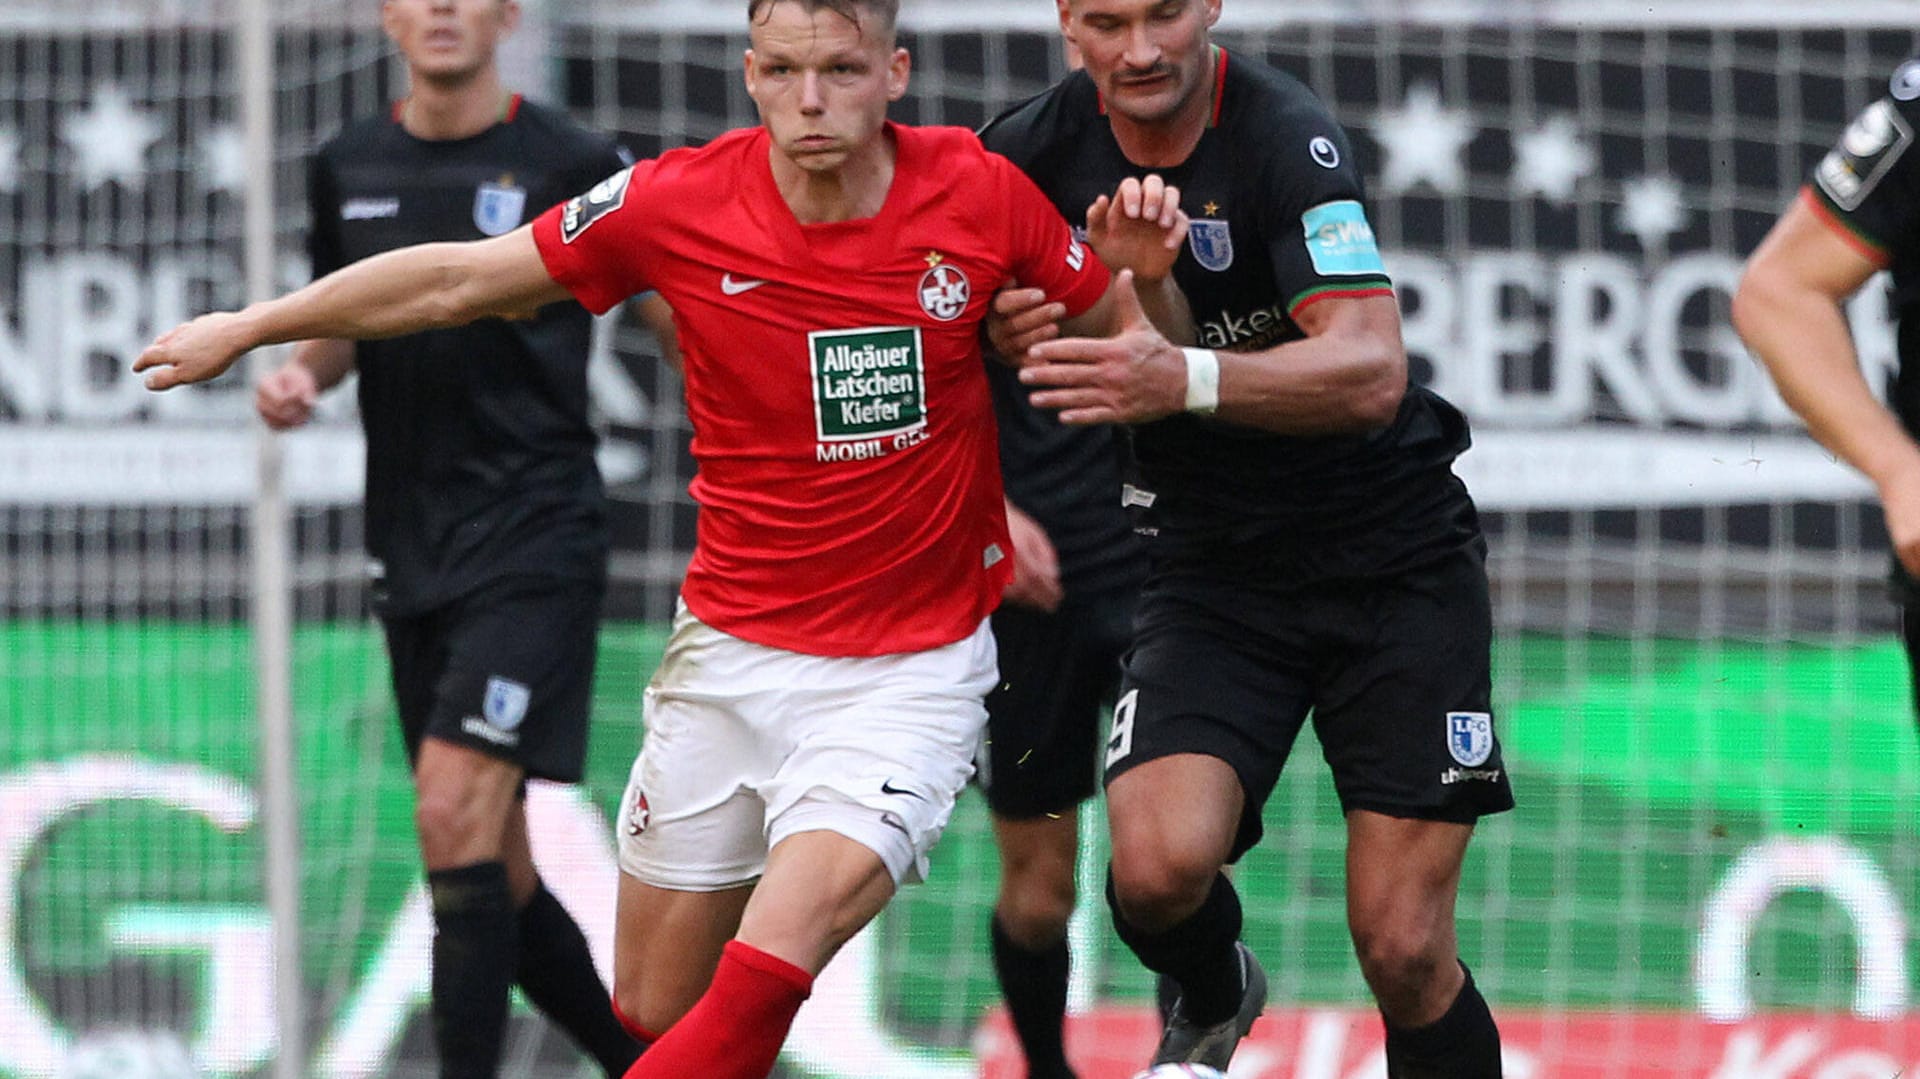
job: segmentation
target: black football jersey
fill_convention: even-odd
[[[1084,221],[1087,205],[1126,178],[1156,172],[1179,188],[1193,227],[1173,272],[1193,311],[1201,345],[1230,352],[1266,349],[1304,336],[1293,315],[1325,296],[1391,294],[1366,216],[1364,188],[1346,135],[1316,96],[1291,76],[1239,54],[1218,50],[1212,120],[1187,160],[1175,168],[1141,168],[1127,159],[1115,139],[1092,80],[1080,71],[996,119],[982,133],[985,144],[1021,165],[1070,221]],[[1127,493],[1157,559],[1196,562],[1281,585],[1390,572],[1431,559],[1479,537],[1473,508],[1450,463],[1470,443],[1466,421],[1451,405],[1423,387],[1412,387],[1390,427],[1364,435],[1288,436],[1185,413],[1131,429],[1136,488]]]
[[[1028,400],[1028,388],[1019,383],[1012,368],[991,358],[986,363],[997,423],[1001,464],[1007,497],[1045,528],[1058,556],[1062,587],[1070,599],[1084,594],[1135,587],[1145,574],[1144,556],[1122,503],[1124,449],[1111,425],[1066,426],[1051,411],[1033,407]]]
[[[1894,73],[1887,95],[1867,107],[1849,126],[1838,143],[1815,168],[1809,187],[1816,209],[1832,219],[1866,256],[1885,265],[1892,279],[1892,312],[1897,321],[1899,362],[1892,405],[1908,431],[1920,437],[1920,312],[1920,187],[1920,150],[1915,147],[1916,129],[1920,129],[1920,60],[1911,60]]]
[[[588,579],[604,573],[606,545],[602,487],[594,459],[596,440],[588,419],[586,368],[591,318],[576,302],[554,303],[520,320],[487,319],[470,325],[357,344],[358,399],[366,437],[366,545],[374,563],[376,602],[385,613],[404,614],[432,608],[502,576],[530,574]],[[390,249],[432,241],[467,241],[507,233],[629,163],[612,140],[580,129],[557,111],[513,99],[497,125],[466,139],[425,141],[409,134],[394,115],[354,123],[320,148],[312,159],[309,180],[311,258],[316,276]]]

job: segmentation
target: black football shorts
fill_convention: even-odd
[[[995,815],[1012,820],[1032,819],[1073,808],[1096,793],[1102,716],[1115,699],[1120,675],[1120,659],[1128,644],[1137,591],[1132,587],[1093,594],[1050,613],[1006,605],[991,617],[998,650],[1000,681],[987,698],[988,741],[979,764],[979,782]]]
[[[520,764],[529,777],[576,783],[582,775],[603,587],[598,582],[512,576],[492,582],[449,604],[421,614],[383,618],[395,692],[410,760],[417,758],[422,738],[430,736]]]
[[[1269,590],[1189,572],[1158,572],[1144,591],[1105,758],[1107,782],[1143,762],[1179,753],[1200,753],[1222,759],[1237,771],[1247,799],[1231,858],[1251,848],[1261,835],[1261,813],[1309,713],[1344,810],[1369,810],[1396,817],[1469,823],[1515,804],[1489,709],[1491,617],[1483,547],[1476,545],[1409,571],[1375,579],[1324,582],[1299,589]]]

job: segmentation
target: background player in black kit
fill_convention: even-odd
[[[1063,426],[1052,413],[1032,408],[1009,366],[988,364],[998,429],[1016,574],[993,618],[1001,684],[987,697],[988,745],[979,775],[992,815],[1002,874],[990,931],[996,975],[1028,1063],[1028,1079],[1072,1079],[1061,1038],[1069,975],[1067,928],[1075,903],[1078,806],[1096,793],[1101,718],[1114,699],[1145,561],[1120,504],[1120,454],[1115,428]],[[982,142],[994,149],[993,131],[987,129]]]
[[[1858,116],[1749,260],[1733,303],[1734,326],[1766,366],[1784,398],[1818,441],[1872,480],[1878,491],[1894,556],[1893,596],[1901,608],[1902,633],[1920,706],[1920,526],[1920,320],[1913,315],[1920,298],[1920,151],[1913,146],[1920,123],[1920,61],[1909,61],[1894,74],[1887,94]],[[1891,409],[1880,401],[1862,374],[1843,303],[1881,269],[1891,271],[1899,360]]]
[[[538,878],[531,859],[524,808],[524,777],[576,782],[581,776],[607,546],[600,481],[587,414],[588,313],[571,302],[549,305],[517,321],[495,320],[382,341],[308,340],[257,388],[258,411],[276,429],[304,424],[318,395],[359,367],[359,405],[367,439],[366,544],[375,565],[374,602],[385,628],[397,701],[416,786],[416,822],[433,908],[432,1011],[442,1077],[484,1079],[497,1073],[512,984],[562,1027],[611,1075],[620,1075],[640,1051],[615,1018],[579,926]],[[311,249],[315,277],[377,253],[412,244],[500,235],[627,164],[613,143],[503,89],[494,48],[519,17],[512,0],[386,0],[382,23],[409,65],[410,95],[385,116],[351,125],[317,152],[310,171]]]
[[[1120,502],[1122,446],[1112,426],[1064,426],[1053,413],[1033,407],[1009,364],[991,363],[989,369],[1016,572],[993,619],[1001,681],[987,699],[988,740],[979,775],[992,815],[1001,874],[990,930],[995,973],[1032,1079],[1074,1079],[1062,1042],[1070,969],[1067,930],[1077,901],[1078,807],[1096,793],[1101,718],[1117,697],[1121,657],[1130,638],[1131,617],[1146,564]],[[992,124],[980,131],[984,146],[997,150]],[[1080,64],[1069,42],[1068,66]]]
[[[1473,822],[1513,804],[1489,712],[1491,630],[1484,542],[1472,503],[1450,464],[1469,442],[1465,420],[1441,398],[1408,383],[1396,302],[1365,216],[1362,187],[1344,132],[1295,79],[1208,42],[1218,0],[1062,0],[1062,25],[1087,67],[995,123],[992,145],[1022,166],[1065,213],[1078,214],[1123,178],[1162,174],[1194,221],[1174,275],[1192,308],[1202,349],[1176,350],[1148,330],[1108,342],[1043,340],[1051,310],[1018,313],[1008,331],[1031,348],[1020,378],[1068,423],[1130,423],[1139,486],[1131,492],[1152,561],[1106,756],[1113,857],[1109,885],[1118,933],[1149,968],[1172,978],[1180,991],[1155,1059],[1225,1065],[1264,1004],[1265,976],[1239,939],[1240,899],[1221,870],[1259,839],[1261,809],[1310,710],[1346,815],[1348,920],[1362,969],[1386,1020],[1389,1074],[1397,1079],[1499,1076],[1499,1038],[1490,1012],[1458,958],[1452,908]]]

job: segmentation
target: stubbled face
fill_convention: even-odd
[[[519,6],[512,0],[383,0],[382,27],[403,54],[415,78],[459,83],[492,65],[498,44],[518,24]]]
[[[907,52],[893,44],[892,29],[870,14],[857,25],[842,15],[826,9],[809,10],[790,0],[776,0],[756,13],[750,27],[750,48],[745,55],[745,84],[777,149],[797,166],[810,172],[831,172],[874,145],[881,136],[888,104],[905,94],[910,64]]]
[[[1063,31],[1104,98],[1109,112],[1141,125],[1159,124],[1175,116],[1199,94],[1206,94],[1208,31],[1220,15],[1220,0],[1056,0]]]

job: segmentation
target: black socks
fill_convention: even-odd
[[[531,1003],[570,1035],[578,1047],[593,1058],[611,1079],[620,1079],[644,1048],[621,1025],[611,1009],[609,994],[595,967],[585,936],[572,916],[542,882],[518,914],[519,946],[516,982]]]
[[[1181,1012],[1190,1021],[1206,1027],[1224,1021],[1238,1013],[1245,988],[1241,964],[1235,947],[1242,929],[1242,910],[1237,894],[1224,874],[1217,874],[1203,905],[1185,920],[1161,932],[1152,934],[1130,925],[1120,912],[1110,870],[1107,881],[1107,895],[1117,933],[1147,969],[1172,977],[1181,989]]]
[[[1499,1033],[1489,1009],[1463,962],[1464,983],[1449,1010],[1430,1025],[1406,1030],[1386,1021],[1386,1053],[1389,1079],[1502,1079]]]
[[[431,1011],[441,1079],[495,1079],[508,1012],[508,995],[517,963],[519,920],[512,904],[504,864],[495,860],[427,874],[435,929],[432,948]]]
[[[1069,948],[1064,938],[1042,951],[1027,950],[1007,936],[998,918],[992,918],[991,933],[994,967],[1013,1024],[1028,1061],[1028,1079],[1076,1079],[1064,1055],[1062,1028],[1065,1015],[1069,968]]]

